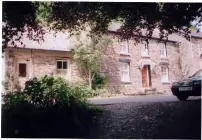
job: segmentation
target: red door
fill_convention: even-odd
[[[147,76],[147,66],[144,66],[142,69],[142,84],[143,88],[144,88],[148,87]]]

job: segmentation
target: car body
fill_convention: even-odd
[[[202,69],[198,71],[193,75],[186,79],[181,80],[177,82],[172,83],[171,90],[174,96],[175,96],[180,100],[185,100],[190,96],[201,96],[201,87],[202,73]]]

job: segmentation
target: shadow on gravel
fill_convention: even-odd
[[[167,102],[151,103],[153,102],[147,103],[127,103],[121,104],[107,105],[101,106],[105,109],[101,117],[97,118],[95,123],[91,130],[89,137],[90,138],[118,139],[130,139],[128,138],[135,139],[200,139],[201,135],[201,98],[196,100],[191,100],[175,102]]]

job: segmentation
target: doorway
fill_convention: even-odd
[[[144,88],[151,87],[152,86],[151,79],[151,70],[150,65],[144,65],[142,69],[142,87]]]

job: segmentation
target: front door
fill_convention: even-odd
[[[142,72],[142,84],[143,88],[149,87],[148,86],[148,82],[147,78],[148,76],[147,77],[148,72],[147,71],[148,69],[146,64],[144,67],[143,65]]]

